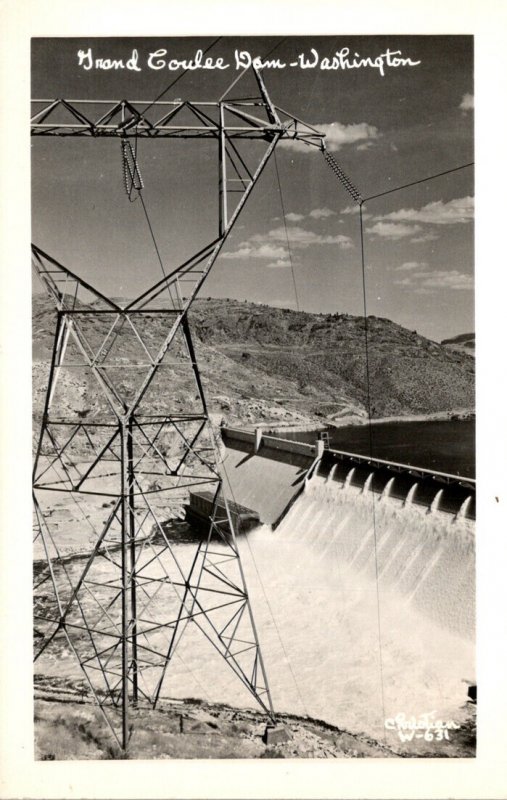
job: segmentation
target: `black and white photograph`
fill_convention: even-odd
[[[39,759],[474,757],[477,690],[475,665],[474,250],[473,36],[326,37],[33,39],[32,44],[32,161],[34,437],[34,571],[35,741]]]
[[[501,35],[487,39],[467,9],[462,23],[411,21],[377,13],[344,25],[324,1],[315,6],[320,25],[281,23],[290,3],[264,4],[234,31],[234,15],[189,22],[192,3],[172,26],[169,13],[137,10],[139,25],[104,3],[104,19],[81,15],[60,24],[23,21],[19,59],[13,32],[22,15],[9,8],[10,62],[2,77],[24,108],[5,115],[6,232],[2,273],[2,547],[0,589],[5,636],[0,671],[0,754],[6,769],[0,792],[5,797],[287,797],[498,797],[504,702],[500,675],[506,648],[502,567],[504,369],[500,350],[501,262],[501,107],[495,120],[488,84],[505,85],[505,75],[484,68],[496,58]]]

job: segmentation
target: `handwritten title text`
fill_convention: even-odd
[[[140,73],[145,65],[150,70],[184,71],[207,70],[247,69],[252,66],[258,69],[271,69],[275,70],[292,69],[332,71],[368,68],[376,69],[383,77],[388,69],[419,66],[421,62],[402,55],[401,50],[389,50],[374,56],[363,56],[347,47],[328,55],[322,55],[313,47],[307,52],[299,53],[291,62],[276,58],[263,58],[254,55],[248,50],[234,50],[232,59],[227,62],[224,56],[215,57],[207,55],[200,48],[189,58],[177,58],[171,55],[166,48],[160,48],[150,53],[142,60],[136,48],[125,58],[96,57],[91,47],[86,50],[81,49],[77,52],[78,66],[85,70],[127,70]]]

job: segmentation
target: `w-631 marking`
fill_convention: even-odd
[[[407,742],[417,739],[422,739],[427,742],[450,740],[449,730],[458,730],[461,726],[453,720],[448,720],[434,719],[436,711],[433,711],[422,714],[418,717],[413,716],[407,717],[405,713],[400,712],[395,717],[387,718],[384,723],[386,729],[397,732],[401,742]]]

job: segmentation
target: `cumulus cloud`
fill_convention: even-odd
[[[337,212],[326,207],[322,208],[316,208],[309,212],[309,217],[315,219],[320,219],[327,218],[331,216],[336,215]]]
[[[465,93],[462,98],[459,108],[464,111],[469,111],[474,109],[474,96],[470,93]]]
[[[427,294],[439,289],[445,289],[461,291],[472,290],[474,286],[473,276],[456,270],[421,270],[410,274],[403,278],[394,281],[395,284],[412,288],[419,294]]]
[[[384,222],[379,221],[367,229],[368,233],[384,238],[390,239],[396,241],[407,237],[419,232],[422,228],[418,225],[409,225],[401,223]]]
[[[368,150],[374,145],[373,141],[369,140],[360,144],[356,147],[357,151],[364,151]]]
[[[370,142],[379,138],[380,134],[376,127],[364,122],[346,125],[339,122],[334,122],[330,123],[315,123],[310,126],[326,136],[326,146],[329,151],[338,152],[344,145]],[[301,152],[319,152],[318,148],[310,147],[297,140],[289,139],[282,139],[279,145],[289,149]]]
[[[457,270],[449,270],[447,271],[438,271],[431,273],[426,273],[422,280],[422,286],[428,288],[447,288],[457,290],[472,290],[474,286],[473,276],[468,274],[462,273]],[[421,277],[425,274],[421,272]]]
[[[420,243],[437,240],[439,238],[437,234],[429,232],[416,237],[411,240],[411,242],[416,243]]]
[[[297,213],[291,212],[285,215],[286,220],[290,222],[296,222],[301,221],[307,217],[313,219],[324,219],[337,214],[337,212],[326,207],[321,208],[317,208],[312,210],[306,215],[301,213]]]
[[[236,250],[228,252],[222,254],[222,258],[231,260],[258,259],[267,259],[271,262],[267,265],[276,268],[290,266],[290,257],[287,247],[287,233],[284,227],[277,227],[264,234],[254,234],[249,240],[241,242]],[[342,249],[348,249],[354,247],[351,238],[344,235],[322,235],[298,226],[294,226],[289,229],[289,244],[292,249],[303,249],[313,245],[323,245],[332,244],[337,245]]]
[[[355,124],[345,125],[338,122],[334,122],[327,125],[314,126],[320,131],[326,134],[326,147],[331,151],[336,151],[340,150],[342,146],[358,142],[364,142],[379,139],[379,133],[377,128],[365,122]]]
[[[247,259],[254,258],[283,259],[289,256],[285,247],[275,245],[271,243],[252,243],[252,241],[241,242],[236,251],[223,253],[221,257],[225,259]]]
[[[350,205],[341,210],[340,214],[345,215],[359,215],[360,206],[357,204],[353,205]],[[363,220],[371,219],[373,215],[363,212],[362,216]]]
[[[473,218],[474,212],[474,198],[470,196],[453,199],[447,202],[440,200],[431,202],[419,209],[402,209],[374,218],[380,220],[387,220],[409,222],[418,222],[442,225],[449,224],[462,224],[470,222]]]
[[[290,261],[285,259],[284,257],[270,263],[266,264],[267,269],[268,268],[286,268],[291,266],[291,265]]]
[[[404,272],[416,270],[420,269],[424,269],[429,265],[425,262],[409,261],[395,267],[394,266],[394,270],[399,272],[400,271]]]
[[[289,235],[289,239],[291,247],[298,248],[305,248],[311,245],[332,244],[336,244],[345,250],[353,246],[352,240],[347,236],[339,234],[335,235],[325,235],[319,234],[299,226],[290,227]],[[270,242],[286,242],[286,233],[285,228],[280,227],[271,230],[266,234],[256,234],[250,238],[252,243],[263,242],[267,240]]]

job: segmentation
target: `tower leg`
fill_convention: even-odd
[[[131,612],[132,668],[132,691],[133,702],[136,706],[139,700],[138,683],[138,663],[137,640],[137,588],[136,565],[136,533],[135,510],[135,476],[133,454],[133,417],[129,415],[127,425],[127,481],[128,503],[128,532],[130,556],[130,590]]]

